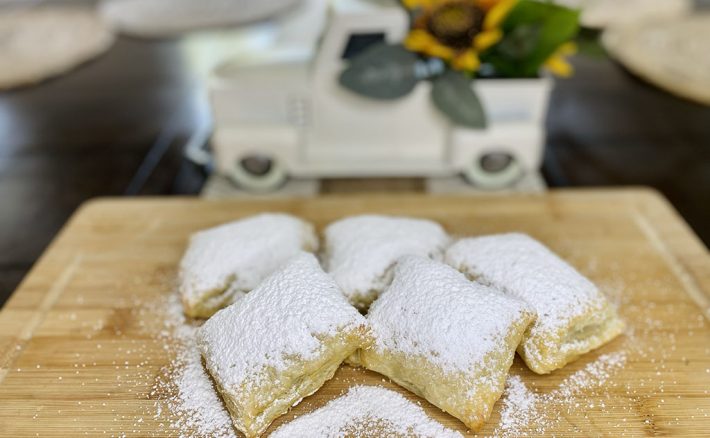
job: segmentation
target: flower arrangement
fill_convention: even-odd
[[[381,100],[394,99],[407,95],[422,80],[432,81],[432,98],[434,105],[454,123],[473,128],[486,128],[485,112],[470,82],[479,78],[537,78],[543,69],[565,78],[574,72],[565,58],[577,51],[573,41],[579,29],[579,15],[577,11],[542,0],[401,0],[410,17],[410,30],[402,44],[378,43],[353,58],[340,77],[341,85],[361,95]]]

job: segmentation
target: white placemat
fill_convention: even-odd
[[[147,38],[158,38],[178,35],[193,30],[242,24],[270,18],[295,6],[301,0],[104,0],[100,5],[101,14],[122,33]]]
[[[674,21],[660,22],[650,22],[632,27],[623,27],[608,29],[603,35],[603,44],[611,54],[635,74],[676,95],[702,103],[710,105],[710,14],[701,14]]]
[[[591,28],[606,28],[612,26],[627,25],[635,23],[661,19],[662,20],[670,19],[688,14],[693,8],[693,0],[555,0],[555,2],[569,6],[582,9],[580,20],[583,26]]]
[[[61,74],[106,51],[114,42],[114,35],[111,29],[96,13],[93,7],[69,6],[33,6],[31,7],[10,7],[0,9],[0,89],[6,89],[38,82],[50,77]]]

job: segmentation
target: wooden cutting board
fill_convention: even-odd
[[[170,428],[171,413],[164,405],[169,395],[151,391],[171,360],[169,350],[146,334],[146,327],[160,326],[160,310],[143,304],[170,294],[177,266],[190,232],[263,211],[287,211],[313,221],[319,228],[342,216],[371,212],[427,217],[439,221],[455,236],[514,231],[526,232],[543,241],[597,283],[620,307],[620,313],[629,325],[629,332],[605,347],[548,376],[535,376],[516,360],[511,371],[540,399],[556,392],[565,406],[541,405],[531,421],[539,425],[540,417],[553,417],[544,426],[527,432],[502,428],[501,415],[507,403],[500,400],[482,434],[506,432],[520,435],[534,432],[568,436],[643,436],[650,435],[705,436],[710,432],[710,262],[709,253],[665,200],[651,190],[555,191],[546,195],[492,197],[340,196],[293,200],[214,202],[178,198],[164,199],[97,200],[82,207],[52,244],[0,313],[0,435],[6,437],[29,436],[178,436],[180,432]],[[320,406],[355,383],[379,384],[396,389],[378,375],[343,367],[332,381],[281,419],[275,425]],[[466,432],[460,422],[422,401],[427,413],[448,426]],[[596,374],[603,386],[572,389],[579,373]],[[620,366],[612,370],[594,365],[606,357],[624,358]],[[400,389],[412,401],[418,398]]]

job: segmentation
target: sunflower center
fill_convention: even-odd
[[[427,22],[427,27],[431,34],[438,39],[441,43],[454,48],[467,48],[471,46],[473,37],[481,31],[484,16],[484,12],[478,8],[470,1],[458,1],[446,2],[432,11],[429,16]]]

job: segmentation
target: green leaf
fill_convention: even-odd
[[[401,45],[390,45],[381,43],[371,47],[353,59],[350,64],[340,75],[339,81],[342,86],[358,94],[377,99],[388,100],[402,97],[410,93],[420,80],[417,76],[415,67],[418,61],[418,56],[407,50]]]
[[[536,77],[542,65],[562,44],[574,39],[579,30],[579,12],[556,4],[534,0],[521,0],[511,11],[502,24],[504,36],[500,43],[482,55],[482,61],[493,65],[499,75],[510,77]]]
[[[460,73],[448,69],[445,73],[433,80],[432,95],[432,100],[436,107],[446,115],[455,124],[477,129],[484,129],[487,125],[485,113],[483,106],[471,86],[471,81],[467,77]]]
[[[533,24],[524,24],[512,30],[499,44],[498,49],[502,55],[514,59],[524,59],[531,56],[536,49],[539,40],[540,32],[540,26]]]

